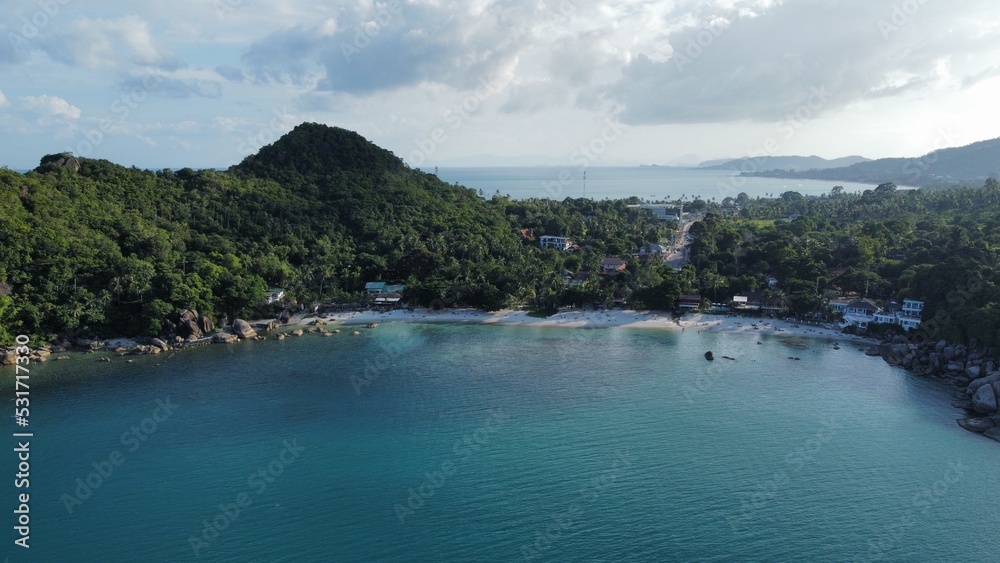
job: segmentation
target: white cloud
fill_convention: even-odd
[[[54,59],[65,64],[93,69],[102,68],[120,68],[124,65],[152,66],[170,69],[176,68],[181,65],[170,52],[157,47],[149,24],[139,16],[129,15],[113,19],[76,18],[68,25],[63,26],[52,34],[38,39],[38,47]]]
[[[475,88],[480,78],[505,72],[517,64],[519,53],[537,39],[535,31],[540,22],[551,19],[553,15],[533,3],[516,1],[505,3],[492,3],[482,8],[456,3],[406,3],[397,12],[389,9],[390,4],[360,5],[339,15],[335,24],[327,19],[318,24],[304,24],[274,33],[254,44],[243,58],[250,75],[258,81],[313,87],[319,90],[365,95],[428,82],[463,88]]]
[[[632,123],[688,123],[751,120],[776,121],[806,105],[816,88],[827,92],[826,100],[811,110],[813,115],[844,109],[855,103],[886,97],[898,97],[945,88],[959,88],[963,81],[991,74],[987,61],[996,60],[998,32],[961,34],[966,17],[952,6],[927,4],[908,14],[896,13],[894,0],[853,3],[804,0],[779,4],[751,15],[728,17],[729,26],[694,26],[670,35],[671,58],[659,61],[642,53],[621,68],[621,77],[610,85],[594,87],[601,97],[625,105],[623,118]],[[985,18],[998,18],[995,4],[977,6]],[[950,64],[953,59],[961,59],[964,64]]]
[[[742,155],[820,88],[827,99],[809,115],[808,125],[783,141],[782,150],[837,156],[853,152],[873,157],[914,152],[899,139],[919,138],[945,124],[967,132],[967,142],[998,135],[989,108],[1000,92],[1000,5],[993,0],[969,0],[959,3],[888,0],[601,0],[399,0],[400,11],[387,13],[391,0],[221,0],[181,0],[124,5],[118,0],[67,2],[28,38],[20,24],[39,10],[36,2],[13,3],[0,26],[0,74],[8,77],[0,101],[5,127],[32,141],[0,145],[0,152],[22,162],[35,162],[58,133],[79,141],[104,118],[120,119],[121,100],[129,101],[127,119],[117,123],[99,150],[113,160],[149,159],[146,143],[158,143],[157,159],[183,165],[220,165],[234,157],[238,143],[265,130],[273,108],[289,108],[298,118],[350,127],[402,155],[437,127],[445,127],[449,140],[436,149],[435,158],[459,158],[470,154],[537,155],[540,161],[564,163],[574,148],[594,135],[593,117],[614,106],[632,127],[600,163],[612,164],[617,153],[635,161],[658,162],[689,152],[705,157]],[[447,111],[474,93],[483,77],[503,84],[452,130]],[[191,152],[169,154],[181,146],[195,147]],[[43,92],[71,96],[73,103]]]
[[[49,118],[62,117],[76,119],[80,118],[82,110],[60,97],[44,94],[40,96],[29,96],[21,98],[23,108],[29,111],[33,112],[42,117],[51,117]]]

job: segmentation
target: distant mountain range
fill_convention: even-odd
[[[849,156],[830,160],[815,155],[811,156],[768,156],[757,158],[746,158],[714,160],[703,162],[698,165],[698,169],[719,170],[729,170],[745,172],[755,172],[776,170],[795,171],[819,170],[851,166],[858,163],[868,162],[871,160],[860,156]]]
[[[936,150],[918,158],[887,158],[865,161],[841,167],[804,170],[778,166],[760,166],[757,171],[746,172],[742,175],[781,178],[799,178],[855,182],[871,184],[890,182],[903,186],[934,187],[944,187],[960,185],[982,185],[988,178],[1000,176],[1000,138],[978,142],[960,147]]]

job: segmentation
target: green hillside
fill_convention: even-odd
[[[178,309],[191,308],[216,319],[276,312],[258,308],[267,287],[284,286],[297,304],[360,300],[367,280],[406,283],[409,302],[460,304],[492,309],[514,304],[550,306],[561,293],[553,280],[570,257],[518,239],[520,228],[532,228],[539,234],[573,235],[590,246],[568,264],[575,273],[587,263],[595,267],[608,249],[624,256],[661,236],[654,221],[619,202],[559,204],[547,200],[515,203],[500,197],[484,200],[473,190],[441,182],[436,176],[407,168],[400,159],[353,132],[317,124],[304,124],[228,171],[180,169],[152,172],[69,155],[46,155],[37,169],[26,174],[0,169],[0,343],[10,342],[13,334],[29,333],[46,340],[60,336],[161,335]]]
[[[967,146],[937,150],[918,158],[887,158],[857,163],[850,166],[833,168],[804,170],[772,169],[766,166],[758,166],[759,172],[750,172],[745,175],[784,178],[803,178],[876,184],[891,182],[901,185],[928,187],[948,187],[966,184],[981,185],[986,179],[1000,177],[1000,138],[973,143]]]

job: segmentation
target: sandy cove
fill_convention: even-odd
[[[317,320],[334,325],[366,325],[372,323],[408,322],[421,323],[474,324],[514,326],[578,328],[637,328],[679,331],[707,331],[731,333],[753,333],[802,338],[849,341],[870,345],[878,342],[874,339],[844,334],[834,329],[782,320],[720,315],[688,314],[678,320],[668,313],[627,310],[586,311],[567,310],[545,318],[529,316],[526,310],[507,310],[488,312],[472,309],[441,310],[415,309],[411,311],[397,310],[386,312],[369,311],[298,316],[285,328],[301,328]]]
[[[529,316],[526,310],[508,310],[489,312],[472,309],[441,310],[414,309],[384,312],[370,311],[340,313],[297,315],[269,336],[260,327],[272,324],[273,320],[250,321],[263,339],[301,329],[309,332],[319,320],[328,329],[339,327],[362,327],[375,323],[408,322],[413,323],[468,324],[592,329],[623,328],[656,329],[679,332],[692,331],[707,331],[723,333],[754,333],[787,339],[794,345],[794,340],[805,339],[848,342],[867,347],[878,346],[879,340],[845,334],[829,328],[781,320],[719,315],[689,314],[677,320],[669,313],[629,310],[591,311],[569,310],[544,318]],[[113,355],[147,354],[143,349],[155,346],[139,346],[137,339],[115,338],[106,340],[100,350],[99,360],[108,362]],[[211,344],[213,336],[207,336],[175,349],[195,347]],[[52,359],[71,359],[63,354]],[[68,350],[57,349],[52,351],[62,354]],[[42,362],[47,358],[36,358]]]

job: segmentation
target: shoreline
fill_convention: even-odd
[[[668,330],[673,332],[706,331],[721,333],[752,333],[801,338],[844,341],[872,346],[881,342],[876,338],[845,334],[835,329],[776,319],[694,313],[675,319],[671,313],[631,310],[567,310],[545,318],[529,316],[526,310],[512,309],[490,312],[473,309],[459,309],[436,311],[425,309],[397,310],[385,312],[367,311],[344,313],[315,314],[293,317],[292,321],[275,332],[285,332],[290,329],[305,328],[318,321],[331,326],[349,326],[386,323],[466,324],[586,329],[619,328]],[[252,325],[268,321],[251,321]]]
[[[258,332],[257,340],[281,339],[309,334],[334,336],[328,329],[350,336],[359,328],[372,328],[383,323],[446,324],[464,324],[574,329],[610,329],[614,328],[660,330],[678,333],[707,331],[722,334],[756,334],[760,336],[842,342],[868,347],[878,346],[880,341],[873,338],[844,334],[834,329],[782,320],[696,313],[689,313],[678,319],[669,313],[618,309],[608,310],[567,310],[545,318],[529,316],[527,310],[513,309],[490,312],[473,309],[434,310],[418,308],[410,310],[376,311],[358,311],[343,313],[310,313],[293,316],[288,323],[275,326],[276,320],[266,319],[247,321]],[[32,362],[43,362],[71,358],[81,360],[92,354],[97,362],[132,356],[170,354],[216,343],[236,344],[235,335],[231,341],[218,342],[213,339],[214,334],[180,344],[171,344],[164,348],[142,343],[154,340],[149,338],[111,338],[93,342],[102,346],[63,348],[50,346],[33,349]],[[228,327],[223,332],[232,333]]]

